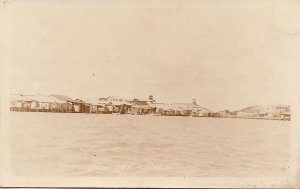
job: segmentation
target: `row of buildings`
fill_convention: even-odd
[[[73,99],[67,96],[63,95],[51,95],[47,96],[43,95],[35,95],[13,94],[10,99],[10,111],[21,111],[44,112],[57,112],[80,113],[87,113],[110,114],[128,114],[139,115],[150,114],[157,115],[180,116],[198,116],[213,117],[217,116],[217,114],[205,108],[198,106],[195,99],[190,103],[173,103],[175,104],[158,103],[154,100],[151,94],[148,99],[141,99],[137,98],[131,99],[126,99],[119,97],[114,96],[110,96],[105,98],[101,98],[94,100]]]
[[[146,114],[170,116],[182,116],[205,117],[229,117],[244,118],[267,119],[277,119],[290,120],[290,111],[283,111],[279,113],[272,114],[267,112],[244,110],[230,112],[229,110],[214,112],[198,105],[194,98],[191,103],[174,103],[170,104],[164,103],[157,103],[151,94],[148,99],[141,99],[137,98],[131,99],[126,99],[115,96],[111,96],[94,100],[73,99],[64,95],[56,95],[54,94],[47,96],[39,94],[35,95],[13,94],[10,99],[10,111],[53,112],[80,113],[111,114],[121,114],[144,115]]]

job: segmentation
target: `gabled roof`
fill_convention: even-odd
[[[111,101],[102,100],[99,100],[98,99],[97,104],[107,104]]]
[[[37,95],[31,95],[25,96],[28,98],[35,101],[44,102],[58,102],[60,103],[64,101],[59,100],[52,96],[46,96],[39,94]]]
[[[182,108],[178,105],[172,104],[168,104],[170,105],[166,105],[163,107],[162,108],[166,110],[173,110],[180,111],[184,109]]]
[[[189,108],[195,109],[202,110],[209,112],[212,112],[210,113],[214,112],[206,108],[202,107],[198,105],[196,105],[192,103],[174,103],[178,105],[183,105],[188,107]]]
[[[74,102],[79,103],[84,103],[82,104],[86,103],[84,100],[80,99],[75,99]]]
[[[16,101],[33,101],[31,99],[23,95],[19,94],[12,94],[10,97],[11,100]]]
[[[53,94],[48,96],[52,96],[58,99],[59,100],[67,102],[74,102],[74,100],[69,97],[65,95],[59,95]]]
[[[94,105],[97,105],[99,101],[100,100],[94,99],[88,99],[84,102]]]

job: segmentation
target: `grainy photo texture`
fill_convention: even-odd
[[[40,1],[28,0],[1,0],[0,10],[1,54],[1,123],[0,186],[79,186],[102,187],[278,187],[299,187],[299,83],[300,51],[299,47],[300,17],[300,1],[292,0],[238,0],[230,1],[186,0],[125,1],[87,0]]]

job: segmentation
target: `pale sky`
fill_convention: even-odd
[[[10,88],[13,93],[23,93],[64,94],[73,97],[97,98],[113,95],[129,98],[147,98],[151,93],[158,102],[190,102],[194,97],[198,104],[213,110],[234,109],[252,105],[274,105],[290,103],[292,70],[299,61],[298,45],[299,39],[299,10],[294,5],[293,1],[273,1],[254,1],[249,7],[249,1],[175,1],[177,6],[171,6],[166,3],[162,5],[157,0],[155,5],[134,1],[127,4],[120,1],[115,1],[114,5],[108,6],[103,3],[108,1],[98,1],[97,7],[90,4],[73,6],[65,1],[64,6],[55,6],[45,2],[41,7],[27,6],[14,6],[9,13],[9,29],[10,57],[9,63],[10,71]]]

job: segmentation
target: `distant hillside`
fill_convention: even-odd
[[[252,106],[244,108],[240,110],[238,110],[239,112],[254,113],[270,113],[274,114],[278,113],[277,114],[281,112],[288,112],[292,111],[289,109],[291,109],[289,105],[287,106]]]

